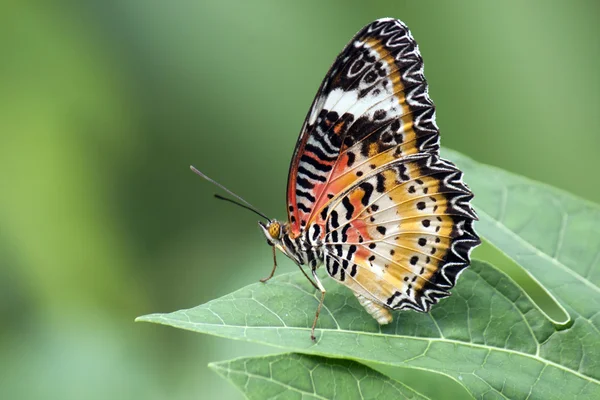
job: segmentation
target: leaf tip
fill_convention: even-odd
[[[219,369],[218,363],[216,362],[209,362],[211,363],[207,363],[209,364],[207,365],[210,369],[215,370]]]
[[[136,317],[134,320],[134,322],[156,322],[156,319],[154,314],[148,314],[150,315],[145,315]]]
[[[228,379],[227,374],[227,368],[222,364],[226,364],[228,362],[209,362],[207,366],[214,372],[218,375],[226,379]]]

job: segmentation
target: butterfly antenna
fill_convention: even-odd
[[[269,218],[248,202],[219,183],[215,181],[197,169],[193,166],[190,166],[190,169],[195,173],[201,177],[217,186],[238,200],[238,201],[224,197],[217,194],[213,195],[218,199],[227,201],[249,210],[264,218],[268,221],[271,219]]]

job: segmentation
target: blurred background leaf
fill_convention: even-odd
[[[576,2],[547,1],[487,3],[468,1],[440,3],[383,0],[371,2],[185,1],[136,1],[4,2],[0,5],[0,313],[3,323],[0,332],[0,398],[179,398],[202,397],[239,398],[238,392],[213,376],[206,365],[210,361],[265,353],[265,348],[133,323],[135,315],[195,306],[254,281],[270,272],[270,254],[257,228],[255,216],[211,199],[212,189],[186,169],[191,163],[236,191],[270,215],[284,217],[286,171],[301,123],[317,88],[333,58],[356,31],[375,18],[389,16],[405,20],[421,46],[444,144],[476,159],[556,186],[600,203],[597,181],[600,116],[600,28],[596,20],[600,5],[592,0]],[[282,272],[294,268],[282,259]]]

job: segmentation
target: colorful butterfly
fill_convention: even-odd
[[[351,289],[363,307],[382,325],[392,321],[390,310],[410,309],[425,313],[440,299],[448,296],[459,275],[469,264],[471,250],[481,242],[471,226],[478,217],[470,205],[473,195],[462,179],[462,172],[452,163],[439,157],[439,130],[435,121],[435,108],[428,94],[428,86],[423,73],[423,63],[418,47],[406,25],[399,20],[386,18],[374,21],[359,31],[336,59],[323,81],[308,113],[296,145],[289,171],[287,192],[288,206],[288,222],[284,223],[266,217],[242,199],[227,191],[269,221],[259,223],[268,242],[273,247],[274,267],[265,281],[272,277],[276,268],[275,247],[293,260],[321,295],[311,332],[312,338],[326,292],[316,272],[323,263],[330,277]]]

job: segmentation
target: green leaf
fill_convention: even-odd
[[[209,366],[241,390],[247,398],[252,399],[349,399],[365,400],[372,399],[429,399],[408,386],[356,362],[290,353],[263,357],[254,357],[209,364]]]
[[[494,245],[517,263],[527,270],[565,306],[576,322],[588,325],[587,329],[600,333],[600,247],[600,206],[544,184],[489,166],[480,164],[457,152],[445,150],[444,155],[455,162],[465,173],[466,179],[476,195],[474,201],[480,219],[476,229]],[[596,368],[596,376],[600,378],[600,368]]]
[[[579,354],[595,354],[593,349],[579,347],[585,338],[576,325],[561,332],[508,276],[486,263],[475,261],[461,276],[452,296],[443,300],[428,313],[396,312],[393,324],[381,327],[364,311],[350,291],[322,274],[328,292],[318,326],[316,344],[309,339],[310,326],[319,299],[314,289],[299,272],[281,275],[265,284],[257,283],[198,307],[169,314],[154,314],[137,319],[225,337],[264,343],[298,352],[416,368],[445,374],[461,384],[476,398],[525,398],[562,399],[566,397],[584,399],[600,398],[600,382],[594,375],[597,371],[580,368],[586,363],[594,363],[597,358],[574,365],[573,360],[581,361]]]
[[[552,336],[540,349],[542,356],[554,362],[562,364],[596,380],[600,380],[600,206],[586,201],[552,187],[507,172],[490,166],[481,165],[458,153],[446,150],[445,155],[457,163],[463,171],[476,196],[475,203],[480,219],[477,230],[507,256],[523,267],[564,306],[571,318],[572,328],[559,335]]]

